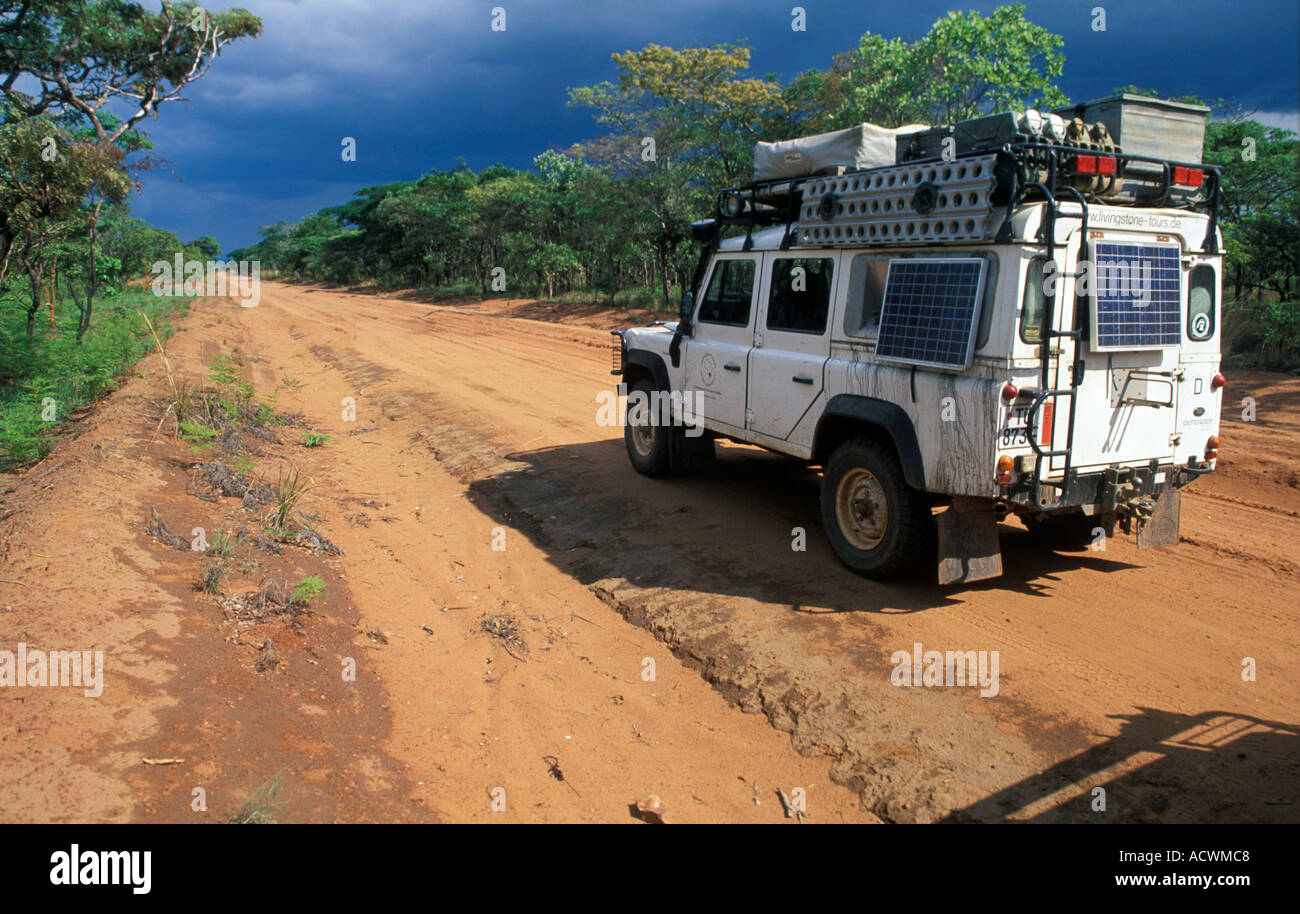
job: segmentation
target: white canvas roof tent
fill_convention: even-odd
[[[927,129],[925,125],[910,125],[899,128],[886,128],[865,122],[842,130],[784,141],[757,143],[754,152],[754,181],[760,182],[843,172],[846,168],[865,169],[894,165],[896,161],[897,136]]]

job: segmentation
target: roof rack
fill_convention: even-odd
[[[751,249],[754,227],[786,225],[781,247],[978,242],[1011,243],[1011,218],[1017,205],[1037,200],[1084,199],[1095,204],[1141,208],[1177,207],[1210,215],[1208,230],[1202,246],[1206,253],[1216,252],[1222,169],[1218,166],[1169,160],[1083,144],[1078,145],[1033,140],[962,154],[950,159],[930,158],[867,169],[839,168],[836,173],[763,181],[722,190],[717,197],[717,220],[720,225],[746,228],[745,250]]]

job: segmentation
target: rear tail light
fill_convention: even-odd
[[[1007,382],[1002,389],[1001,394],[1002,399],[1007,402],[1011,402],[1015,400],[1019,393],[1018,388],[1010,382]]]
[[[1194,169],[1183,166],[1176,166],[1173,168],[1172,183],[1178,185],[1192,187],[1199,187],[1203,184],[1204,176],[1204,172],[1199,169]]]
[[[1220,446],[1220,440],[1218,436],[1210,436],[1207,440],[1204,453],[1204,458],[1207,462],[1218,458],[1218,450]]]
[[[1004,454],[998,457],[996,468],[995,481],[1000,485],[1010,485],[1012,480],[1012,474],[1014,462],[1012,457]]]
[[[1211,380],[1211,390],[1215,392],[1226,385],[1226,377],[1221,373],[1217,373]]]
[[[1077,155],[1074,161],[1075,173],[1085,174],[1113,175],[1117,173],[1117,161],[1114,157],[1093,155]]]

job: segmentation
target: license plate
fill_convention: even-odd
[[[1021,446],[1029,446],[1029,406],[1012,407],[1008,412],[999,436],[1000,446],[1006,448]]]

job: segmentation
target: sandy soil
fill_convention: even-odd
[[[277,555],[248,546],[225,595],[319,574],[328,592],[305,613],[252,626],[233,625],[217,596],[197,589],[204,556],[164,545],[144,530],[153,510],[185,540],[196,527],[259,530],[260,516],[235,498],[197,498],[194,465],[214,460],[159,430],[167,379],[155,355],[41,464],[9,481],[0,503],[0,648],[104,650],[107,682],[99,699],[58,687],[0,689],[0,811],[6,821],[225,821],[259,783],[280,776],[280,821],[637,821],[633,804],[655,793],[672,821],[787,822],[778,793],[806,800],[806,823],[934,820],[1295,821],[1300,818],[1300,627],[1295,614],[1300,542],[1300,380],[1265,373],[1230,377],[1219,472],[1187,490],[1180,545],[1148,552],[1121,538],[1102,552],[1051,552],[1010,522],[1003,531],[1005,577],[965,588],[871,583],[843,571],[820,535],[815,471],[747,447],[722,446],[717,469],[688,479],[650,481],[631,471],[618,429],[597,425],[597,393],[610,387],[608,329],[626,318],[598,310],[504,301],[441,303],[266,283],[259,308],[201,302],[166,348],[176,371],[199,380],[212,354],[234,355],[246,379],[330,442],[306,449],[297,428],[278,428],[279,442],[255,441],[252,476],[271,482],[290,463],[312,481],[305,508],[340,555],[292,544]],[[920,641],[926,650],[999,651],[1000,691],[987,699],[970,687],[902,688],[891,685],[892,655]],[[495,616],[518,623],[513,640],[483,631]],[[791,550],[792,527],[807,529],[807,551]],[[1253,658],[1256,680],[1242,681],[1243,658]],[[1254,398],[1254,422],[1234,404]]]

